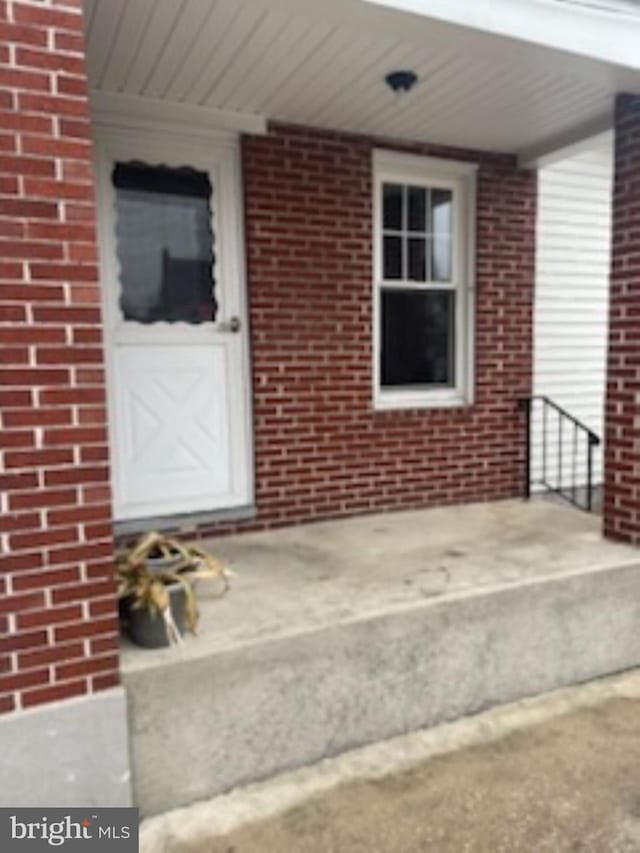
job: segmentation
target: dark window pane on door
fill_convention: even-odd
[[[426,281],[426,243],[425,238],[415,238],[411,237],[408,241],[408,279],[421,282]]]
[[[399,184],[391,184],[385,183],[383,186],[383,228],[393,230],[402,230],[403,226],[402,218],[403,196],[403,186]]]
[[[403,238],[394,236],[385,236],[383,243],[383,275],[385,279],[401,279],[403,276],[403,266],[402,262],[403,246]]]
[[[381,292],[381,386],[386,387],[421,387],[427,385],[454,386],[454,370],[455,294],[449,291],[445,292],[406,290],[383,290]]]
[[[426,232],[426,204],[427,190],[422,187],[409,186],[408,189],[408,230],[415,231]]]
[[[125,319],[144,323],[180,321],[194,323],[214,321],[216,313],[212,267],[214,261],[211,222],[211,205],[212,187],[207,174],[186,167],[172,168],[133,162],[116,164],[112,176],[116,197],[116,240],[121,286],[120,306]]]

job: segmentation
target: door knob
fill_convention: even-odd
[[[237,316],[233,316],[228,321],[224,322],[224,321],[219,324],[220,331],[228,332],[233,333],[238,333],[241,328],[241,321]]]

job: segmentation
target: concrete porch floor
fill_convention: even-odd
[[[144,650],[123,644],[122,673],[129,709],[134,797],[142,816],[156,814],[367,744],[461,717],[479,710],[637,666],[640,662],[640,551],[601,539],[599,519],[545,500],[515,501],[370,516],[213,540],[208,546],[237,573],[227,598],[209,599],[203,583],[200,632],[178,649]]]
[[[468,594],[565,575],[595,571],[630,564],[640,564],[640,553],[632,547],[603,540],[600,517],[576,510],[559,499],[552,501],[539,497],[527,502],[517,499],[496,502],[363,516],[209,540],[201,543],[235,573],[230,594],[219,600],[204,582],[198,588],[201,613],[199,636],[187,638],[187,649],[142,650],[123,640],[122,667],[126,673],[172,662],[185,655],[191,658],[321,628],[332,624],[384,614],[432,600]]]

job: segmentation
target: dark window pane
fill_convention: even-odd
[[[408,191],[408,230],[426,232],[426,199],[427,193],[426,188],[409,186]]]
[[[391,184],[385,183],[383,186],[383,227],[386,229],[397,230],[401,230],[403,226],[402,221],[403,191],[403,186],[398,184]]]
[[[445,235],[451,235],[452,229],[452,194],[450,190],[434,189],[431,192],[431,212],[432,224],[431,229],[434,234]]]
[[[424,238],[409,238],[408,243],[408,279],[423,282],[426,280],[426,242]]]
[[[403,238],[394,236],[385,236],[383,248],[383,274],[385,279],[399,279],[403,277],[402,266],[402,252]]]
[[[213,237],[211,229],[211,184],[207,174],[188,168],[171,168],[134,162],[116,164],[112,176],[116,194],[116,235],[121,287],[120,306],[125,319],[146,323],[162,321],[200,323],[214,320],[216,311],[212,273],[213,255]]]
[[[389,387],[436,385],[452,386],[454,382],[454,292],[442,292],[406,290],[381,290],[381,385]]]
[[[432,239],[431,248],[431,280],[443,282],[450,281],[452,273],[451,242],[451,238],[434,235]]]

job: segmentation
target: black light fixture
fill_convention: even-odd
[[[385,78],[385,82],[393,92],[397,93],[410,91],[418,80],[417,75],[412,70],[396,70],[387,74]]]

